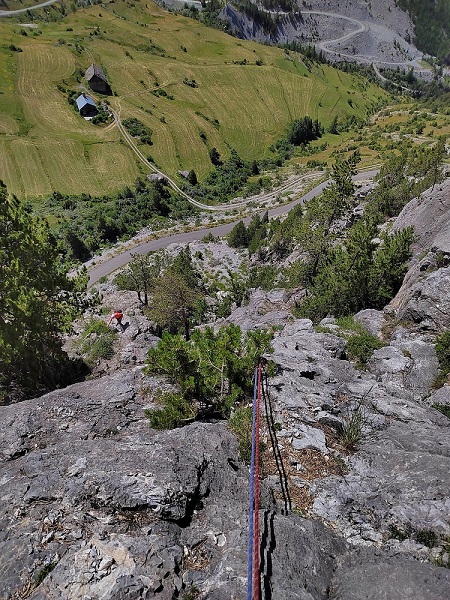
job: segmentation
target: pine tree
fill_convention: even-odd
[[[182,275],[174,271],[167,270],[159,279],[155,284],[155,290],[148,313],[150,317],[161,328],[176,332],[180,329],[183,330],[186,340],[190,339],[190,331],[192,316],[202,298],[200,292],[189,287]]]
[[[308,203],[304,216],[300,221],[296,236],[302,247],[309,254],[308,268],[305,272],[306,280],[302,283],[309,284],[317,274],[321,263],[326,257],[327,253],[341,235],[345,228],[347,219],[355,205],[354,192],[354,186],[352,178],[356,171],[356,166],[360,160],[360,153],[356,150],[348,160],[338,159],[334,165],[331,184],[326,188],[321,196],[315,198]]]
[[[53,388],[55,384],[55,362],[62,358],[60,333],[68,324],[70,309],[65,298],[71,286],[61,268],[56,245],[45,222],[33,219],[16,198],[8,196],[6,186],[0,181],[0,370],[0,391],[4,395],[13,388],[33,390],[42,384]]]
[[[190,328],[192,323],[200,320],[205,310],[204,295],[202,291],[202,278],[193,263],[189,246],[185,246],[179,253],[168,267],[160,273],[159,278],[154,281],[152,297],[148,311],[149,316],[160,328],[175,332],[182,330],[187,340],[190,338]]]
[[[198,181],[196,173],[194,170],[190,170],[188,174],[187,179],[190,184],[194,186],[197,185]]]
[[[210,159],[212,163],[214,166],[218,166],[222,164],[222,163],[219,152],[218,151],[214,146],[210,151],[209,153]]]
[[[228,243],[231,247],[238,248],[246,248],[248,245],[249,238],[247,229],[243,221],[239,221],[241,222],[237,223],[228,236]]]
[[[134,291],[137,293],[139,301],[146,306],[148,305],[148,298],[150,293],[154,288],[155,282],[160,275],[164,262],[164,258],[159,255],[153,257],[149,254],[145,255],[132,254],[132,259],[125,270],[117,276],[116,281],[118,285],[121,289],[126,289]]]

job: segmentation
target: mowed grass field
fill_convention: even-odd
[[[209,150],[215,146],[224,158],[233,147],[244,159],[261,159],[269,154],[269,146],[281,137],[291,120],[308,115],[328,126],[335,115],[364,118],[387,94],[357,76],[342,73],[327,66],[308,67],[297,54],[240,40],[204,26],[196,21],[166,12],[149,1],[130,3],[117,1],[80,10],[56,23],[37,22],[39,28],[31,29],[7,19],[0,19],[0,177],[12,192],[26,199],[54,192],[100,195],[121,189],[146,172],[131,149],[122,141],[118,128],[111,126],[96,126],[80,117],[67,100],[67,94],[59,88],[82,91],[87,84],[80,76],[93,61],[104,69],[114,93],[108,100],[123,120],[134,116],[151,128],[153,145],[141,148],[165,172],[176,177],[177,171],[194,169],[201,179],[212,169]],[[22,52],[11,50],[11,45],[21,48]],[[186,84],[195,81],[195,87]]]

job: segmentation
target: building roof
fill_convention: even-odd
[[[88,96],[84,95],[86,94],[81,94],[76,100],[76,105],[77,103],[78,110],[80,110],[85,106],[88,104],[92,106],[96,107],[96,105],[93,99]]]
[[[88,81],[95,75],[102,79],[103,81],[107,83],[107,80],[105,75],[101,68],[99,67],[95,64],[91,64],[87,69],[85,73],[85,76]]]

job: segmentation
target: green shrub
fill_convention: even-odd
[[[250,397],[253,391],[252,379],[255,367],[260,356],[273,350],[270,344],[273,336],[273,331],[257,330],[243,333],[238,326],[232,324],[215,331],[210,327],[206,327],[204,331],[194,330],[189,341],[178,335],[172,335],[165,332],[157,346],[148,351],[147,372],[166,375],[170,381],[177,386],[188,407],[197,406],[195,413],[214,414],[227,418],[235,404]],[[171,399],[177,410],[181,404],[181,400]]]
[[[356,409],[352,411],[344,418],[342,428],[339,433],[342,443],[347,450],[354,450],[361,439],[364,425],[367,421],[367,416],[363,405],[359,405]]]
[[[152,145],[151,137],[153,132],[150,128],[145,125],[139,120],[136,118],[129,118],[122,121],[123,124],[132,136],[140,139],[141,142],[150,145]]]
[[[443,414],[449,419],[450,419],[450,405],[438,404],[433,404],[432,407],[439,411]]]
[[[347,341],[346,350],[349,358],[356,361],[358,366],[364,368],[375,350],[384,346],[384,344],[376,337],[365,331],[348,337]]]
[[[261,288],[268,291],[272,289],[274,284],[275,278],[277,274],[277,270],[275,266],[271,265],[263,265],[251,268],[249,275],[249,279],[248,283],[249,287],[254,288]]]
[[[433,530],[429,529],[425,529],[421,530],[417,530],[415,534],[415,540],[419,543],[430,548],[432,548],[437,545],[438,541],[438,536]]]
[[[434,387],[441,387],[447,381],[450,370],[450,331],[446,331],[436,340],[435,349],[437,357],[439,362],[440,370],[439,374],[434,383]]]
[[[100,360],[109,360],[114,354],[114,343],[117,337],[117,332],[106,324],[103,320],[96,318],[92,318],[86,325],[83,331],[74,344],[74,348],[83,358],[88,366],[92,367]]]
[[[389,525],[390,538],[392,539],[396,539],[400,541],[404,541],[404,540],[408,539],[409,535],[410,535],[410,531],[405,531],[398,527],[394,524]]]
[[[40,585],[45,578],[55,567],[57,563],[56,562],[52,562],[46,565],[38,571],[35,578],[36,584],[36,585]]]
[[[150,426],[155,429],[162,430],[178,428],[187,420],[195,417],[195,411],[192,404],[181,394],[167,392],[163,394],[159,400],[163,407],[159,409],[146,409],[145,414],[150,422]]]
[[[241,458],[244,463],[249,464],[251,460],[251,452],[252,442],[251,438],[252,434],[252,407],[243,407],[236,409],[227,423],[231,431],[237,436],[239,452]]]
[[[340,329],[348,331],[348,330],[353,331],[360,333],[364,331],[363,327],[358,322],[354,320],[353,316],[341,316],[336,319],[336,324]]]
[[[87,323],[82,334],[82,338],[86,338],[92,334],[103,335],[101,334],[106,334],[111,332],[111,330],[107,324],[103,320],[95,318],[91,318]]]

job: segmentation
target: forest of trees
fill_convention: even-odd
[[[119,239],[130,237],[153,221],[157,224],[171,218],[175,219],[187,216],[194,212],[194,207],[178,194],[170,190],[163,181],[146,181],[138,178],[133,188],[127,187],[119,193],[102,197],[93,197],[84,193],[78,196],[61,194],[56,191],[47,201],[48,215],[55,215],[59,223],[55,230],[55,235],[61,240],[61,244],[71,258],[83,262],[89,259],[98,249],[107,244],[114,243]]]
[[[412,17],[414,23],[415,37],[414,41],[419,49],[433,56],[436,56],[447,64],[450,64],[450,2],[447,0],[398,0],[398,5],[404,10],[408,11]]]

